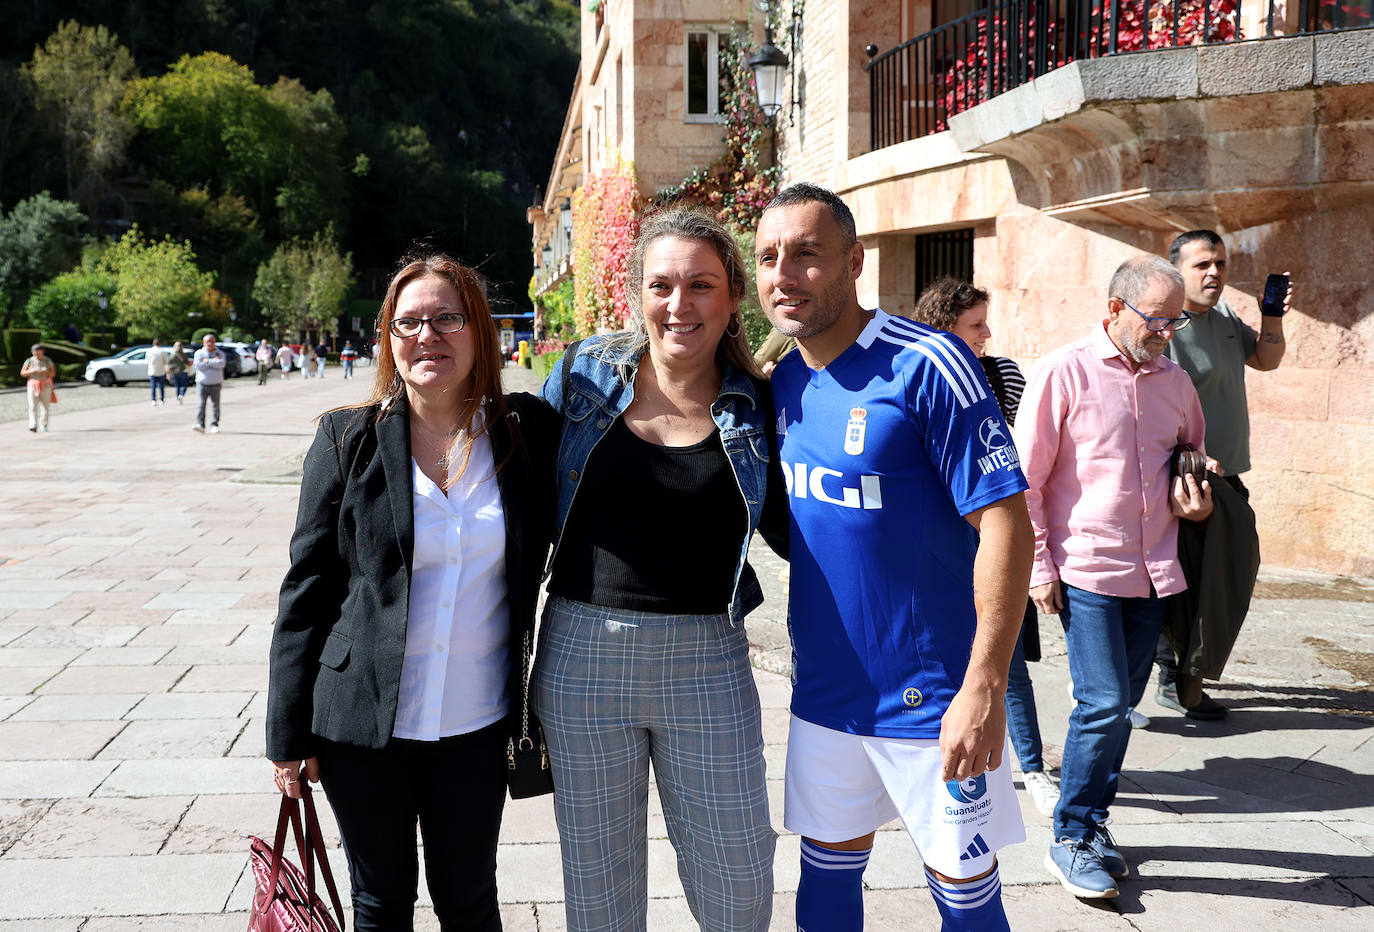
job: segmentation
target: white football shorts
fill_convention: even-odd
[[[784,826],[789,830],[814,841],[835,843],[864,836],[899,817],[927,867],[955,880],[976,877],[991,868],[997,851],[1026,837],[1005,746],[1000,767],[972,779],[947,783],[941,779],[942,757],[938,739],[905,739],[853,735],[810,723],[791,716],[786,763]]]

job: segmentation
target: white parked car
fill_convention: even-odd
[[[85,373],[85,380],[95,382],[103,387],[121,385],[129,381],[148,380],[146,354],[151,344],[140,344],[126,349],[113,356],[95,359],[88,363]]]
[[[233,375],[246,375],[256,373],[258,364],[256,358],[256,343],[250,344],[238,342],[223,342],[218,344],[219,348],[226,353],[233,351],[238,355],[240,362],[238,371]]]

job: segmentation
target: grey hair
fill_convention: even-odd
[[[1108,297],[1121,299],[1129,304],[1136,304],[1149,285],[1156,280],[1165,280],[1172,286],[1183,289],[1184,281],[1179,271],[1163,257],[1150,255],[1127,259],[1116,269],[1109,284]]]
[[[814,202],[824,204],[829,210],[844,235],[846,250],[858,241],[856,223],[852,212],[840,197],[828,189],[811,183],[799,182],[784,189],[766,206],[765,212],[777,208],[793,206]]]
[[[738,303],[748,286],[748,276],[740,249],[728,230],[713,217],[693,210],[675,207],[658,211],[644,218],[628,263],[625,286],[626,300],[629,308],[628,329],[612,335],[597,348],[597,354],[606,361],[615,365],[622,380],[628,384],[634,366],[649,342],[642,303],[645,257],[650,246],[659,239],[669,237],[707,243],[714,249],[726,273],[731,298]],[[717,349],[717,359],[751,375],[761,375],[753,358],[738,309],[734,316],[738,328],[735,336],[723,335]]]

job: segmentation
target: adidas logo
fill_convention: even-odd
[[[968,847],[965,852],[960,855],[960,861],[973,860],[989,853],[990,849],[980,834],[975,834],[973,841]]]

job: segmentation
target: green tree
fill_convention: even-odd
[[[346,188],[340,153],[344,130],[328,91],[308,92],[298,80],[282,78],[271,88],[257,84],[251,70],[220,52],[181,57],[164,75],[134,81],[125,99],[125,112],[145,133],[140,150],[167,181],[178,187],[194,188],[208,183],[214,194],[238,193],[258,216],[269,220],[269,236],[293,237],[321,229],[338,217]]]
[[[265,316],[271,323],[277,336],[293,336],[300,329],[309,311],[308,290],[304,285],[308,278],[309,272],[305,256],[296,245],[288,243],[278,247],[269,260],[259,266],[255,277],[253,293]]]
[[[0,290],[10,298],[10,310],[0,309],[0,323],[8,327],[15,310],[24,305],[33,289],[61,271],[72,268],[78,262],[83,242],[82,228],[86,225],[87,217],[76,204],[55,199],[48,192],[43,191],[16,204],[7,215],[0,210]]]
[[[168,238],[152,242],[135,226],[101,255],[96,269],[114,276],[116,292],[111,304],[117,320],[137,332],[148,336],[179,332],[186,327],[188,318],[194,320],[205,313],[207,296],[213,284],[213,276],[197,268],[195,254],[190,244]]]
[[[108,186],[108,176],[122,163],[132,128],[121,113],[121,103],[129,81],[137,75],[134,60],[116,36],[103,26],[84,26],[74,21],[64,21],[35,53],[23,70],[30,83],[37,107],[61,139],[68,198],[84,205],[88,216],[94,216],[93,208]]]
[[[58,275],[35,290],[29,298],[25,310],[29,319],[47,338],[59,338],[68,323],[73,323],[84,333],[97,332],[107,321],[107,312],[100,308],[99,299],[102,292],[111,299],[115,291],[115,280],[110,274],[90,269],[76,269]]]
[[[339,251],[330,229],[305,241],[282,244],[267,262],[260,266],[255,281],[254,296],[279,334],[293,334],[301,330],[325,330],[342,311],[353,280],[352,255]]]

